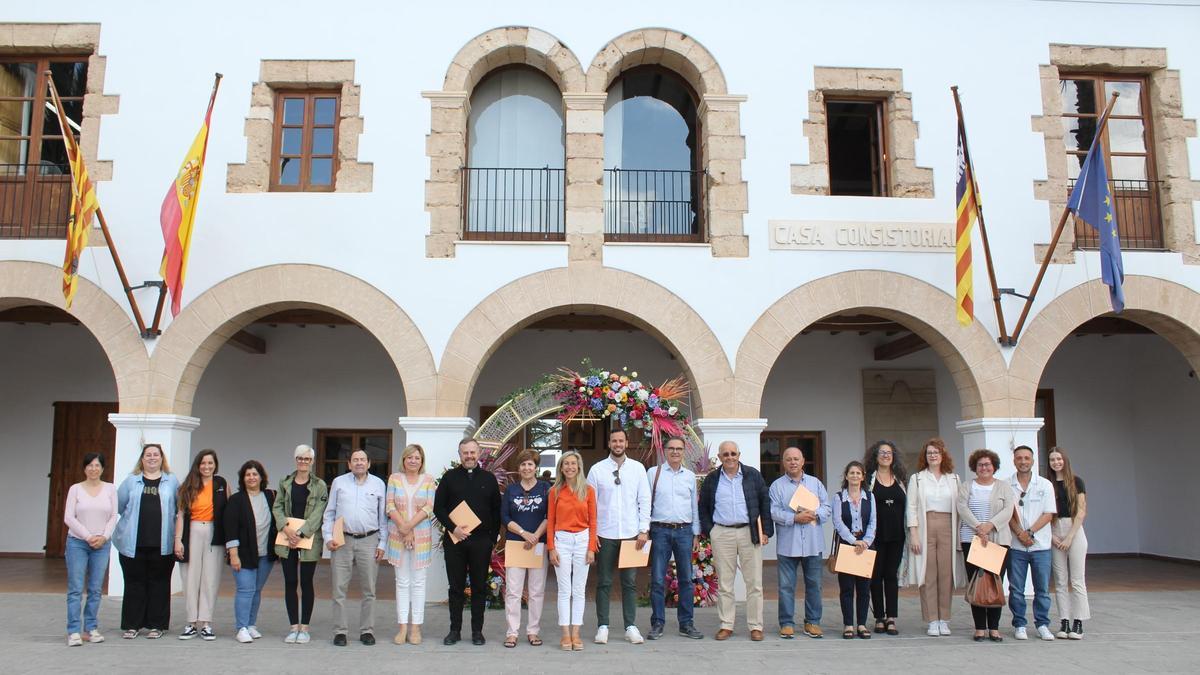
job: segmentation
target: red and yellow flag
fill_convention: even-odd
[[[201,184],[212,110],[220,79],[218,74],[203,123],[169,188],[161,207],[160,218],[165,247],[159,272],[170,292],[172,317],[179,314],[198,197]]]
[[[973,311],[973,278],[971,246],[973,226],[977,215],[977,198],[972,168],[966,158],[965,147],[965,129],[960,119],[958,127],[957,168],[956,250],[955,263],[956,311],[958,321],[965,326],[971,324],[974,318]]]
[[[67,225],[66,248],[63,267],[63,283],[62,288],[67,308],[71,308],[77,285],[80,256],[87,246],[89,229],[98,206],[95,188],[88,174],[83,157],[52,79],[47,77],[67,153],[71,176],[72,200]]]

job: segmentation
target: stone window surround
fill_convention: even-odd
[[[1159,181],[1163,244],[1168,250],[1180,253],[1186,264],[1200,264],[1200,248],[1194,226],[1193,203],[1200,198],[1200,181],[1191,180],[1188,163],[1187,138],[1197,136],[1196,121],[1182,118],[1182,94],[1178,70],[1167,70],[1166,49],[1058,44],[1050,44],[1050,63],[1039,66],[1043,108],[1043,114],[1032,117],[1032,130],[1043,134],[1046,156],[1047,180],[1034,180],[1034,198],[1048,202],[1049,222],[1046,238],[1051,238],[1067,200],[1067,164],[1062,123],[1061,75],[1074,72],[1134,74],[1145,76],[1150,104],[1149,116],[1153,145],[1149,149],[1154,157]],[[1074,264],[1075,232],[1068,222],[1050,261],[1059,264]],[[1035,244],[1035,260],[1040,263],[1050,245]]]
[[[264,60],[260,62],[260,80],[252,85],[250,110],[245,122],[244,132],[247,139],[246,162],[228,164],[226,191],[230,193],[269,193],[274,139],[276,93],[281,90],[336,90],[340,92],[337,155],[338,164],[333,193],[363,193],[372,191],[374,164],[357,161],[359,137],[363,130],[364,121],[360,114],[360,86],[354,83],[355,60]]]
[[[673,30],[654,28],[636,30],[623,34],[602,48],[585,74],[574,54],[563,43],[544,31],[528,27],[503,27],[487,31],[464,45],[448,68],[442,90],[422,92],[431,104],[431,129],[425,149],[430,161],[430,176],[426,184],[426,209],[430,214],[430,232],[426,239],[426,257],[453,257],[461,235],[461,167],[465,165],[468,110],[472,88],[490,72],[505,65],[522,63],[543,71],[562,90],[566,128],[566,238],[569,262],[601,262],[603,253],[603,108],[609,86],[623,71],[645,64],[658,64],[680,75],[700,97],[697,113],[703,134],[699,150],[709,172],[706,227],[707,243],[715,257],[749,255],[742,220],[748,209],[748,188],[740,173],[746,145],[740,131],[739,106],[747,97],[727,95],[720,67],[706,49],[691,37]]]
[[[881,68],[826,67],[814,66],[814,88],[809,91],[809,118],[803,124],[803,133],[809,140],[809,164],[791,164],[791,190],[793,194],[830,195],[828,134],[825,103],[826,97],[851,97],[884,101],[884,134],[886,145],[886,169],[889,198],[934,198],[933,169],[916,166],[915,145],[918,134],[918,124],[913,120],[911,94],[903,90],[902,69]]]

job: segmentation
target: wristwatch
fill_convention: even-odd
[[[1027,528],[1024,532],[1032,539],[1034,536],[1032,530]]]

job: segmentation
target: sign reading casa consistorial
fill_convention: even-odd
[[[951,252],[955,251],[954,226],[949,223],[881,222],[812,221],[770,220],[769,224],[770,232],[770,248],[780,250],[844,250],[898,252]]]

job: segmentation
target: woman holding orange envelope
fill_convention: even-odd
[[[515,560],[515,555],[506,555],[505,611],[507,622],[507,630],[504,647],[511,648],[517,647],[521,616],[521,600],[528,581],[528,603],[527,640],[531,646],[541,646],[543,642],[539,635],[547,569],[545,557],[540,549],[544,548],[546,540],[548,497],[549,485],[536,477],[540,455],[532,450],[525,450],[517,457],[519,481],[508,483],[501,502],[501,523],[506,533],[506,552],[515,545],[526,551],[535,551],[537,562]]]
[[[864,465],[858,461],[851,461],[843,471],[842,489],[833,495],[832,508],[834,526],[837,533],[839,562],[845,562],[840,558],[866,555],[874,540],[877,520],[873,494],[863,488],[865,473]],[[866,626],[868,619],[872,563],[866,566],[866,576],[845,572],[838,572],[841,606],[844,627],[843,639],[852,639],[857,636],[862,639],[871,639],[871,633]],[[851,548],[842,549],[841,544]]]
[[[1000,459],[996,452],[986,449],[980,449],[973,452],[968,459],[968,466],[976,475],[975,479],[961,485],[958,492],[957,509],[961,522],[959,534],[969,580],[986,571],[970,562],[970,552],[973,545],[987,547],[995,546],[1006,547],[1011,544],[1011,533],[1007,524],[1012,516],[1015,501],[1013,492],[1008,482],[995,480],[994,474],[1000,467]],[[975,628],[974,641],[980,642],[987,638],[995,643],[1004,640],[998,629],[1002,606],[984,607],[971,604]],[[1003,561],[999,569],[1006,568]]]

